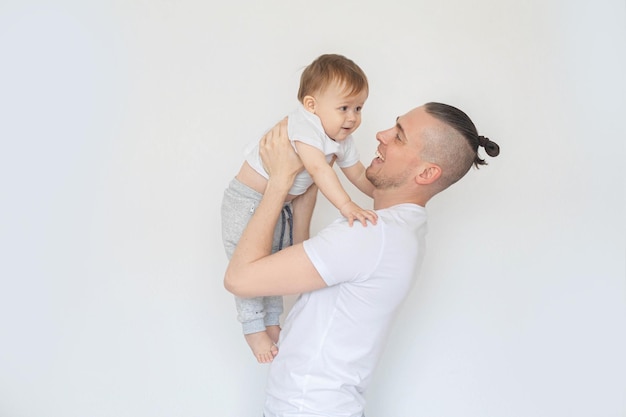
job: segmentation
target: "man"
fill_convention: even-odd
[[[236,295],[245,297],[302,293],[286,320],[280,339],[280,350],[270,367],[264,417],[307,416],[362,416],[365,403],[363,396],[381,352],[394,315],[412,285],[424,255],[426,227],[425,205],[431,198],[463,177],[473,165],[486,164],[477,154],[478,147],[482,145],[490,156],[496,156],[500,150],[495,143],[478,134],[474,125],[464,112],[446,104],[428,103],[397,118],[395,126],[376,135],[379,145],[366,174],[374,186],[373,198],[378,217],[377,224],[350,227],[345,219],[339,219],[312,238],[269,256],[274,226],[294,177],[303,166],[289,145],[284,120],[261,140],[262,156],[270,177],[262,200],[239,242],[225,275],[225,287]],[[315,200],[314,190],[294,200],[294,219],[301,218],[299,228],[308,227]]]

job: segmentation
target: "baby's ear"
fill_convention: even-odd
[[[305,109],[311,113],[315,113],[316,105],[316,101],[314,97],[309,95],[308,95],[303,98],[303,99],[302,103]]]

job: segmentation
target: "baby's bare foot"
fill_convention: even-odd
[[[254,333],[244,335],[246,340],[252,350],[254,355],[259,363],[267,363],[271,362],[278,352],[278,349],[266,331]]]
[[[279,325],[271,325],[266,327],[266,330],[271,340],[276,344],[278,343],[280,333],[281,329]]]

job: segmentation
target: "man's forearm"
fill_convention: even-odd
[[[227,289],[231,291],[238,286],[245,285],[245,281],[253,276],[251,264],[255,261],[271,254],[272,242],[275,226],[289,189],[289,183],[284,180],[270,178],[264,194],[260,203],[244,231],[237,245],[226,272],[224,283]]]
[[[287,135],[287,120],[283,119],[262,137],[259,143],[259,152],[269,177],[265,191],[260,203],[244,231],[238,243],[225,274],[224,284],[228,290],[236,294],[248,293],[250,288],[254,286],[255,270],[255,263],[271,254],[273,235],[279,213],[282,209],[285,199],[298,172],[302,170],[303,165],[294,150]],[[265,274],[271,278],[273,274]]]

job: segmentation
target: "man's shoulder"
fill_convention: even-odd
[[[427,212],[425,208],[416,204],[410,203],[402,203],[384,209],[376,210],[378,216],[390,223],[399,223],[403,224],[407,222],[413,223],[418,222],[418,223],[425,222],[427,218]]]
[[[349,244],[357,244],[358,246],[369,245],[380,246],[384,243],[383,235],[390,233],[413,233],[415,229],[425,227],[427,220],[427,216],[425,208],[414,204],[407,203],[380,210],[375,210],[378,215],[378,220],[376,224],[368,223],[364,226],[358,222],[354,222],[352,226],[349,225],[348,220],[342,217],[338,218],[318,232],[318,234],[309,240],[312,240],[317,238],[326,245],[334,245],[339,246]]]
[[[361,223],[355,222],[350,226],[346,218],[339,218],[319,231],[316,236],[312,237],[310,240],[327,247],[333,247],[338,251],[349,250],[351,248],[380,247],[383,241],[382,237],[386,226],[384,223],[378,222],[375,225],[369,222],[364,227]]]

